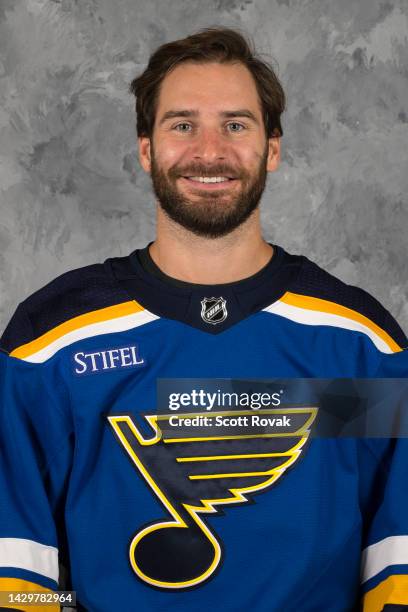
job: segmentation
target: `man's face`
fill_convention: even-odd
[[[257,207],[266,184],[267,171],[275,170],[279,161],[279,138],[266,139],[260,103],[252,75],[243,64],[221,64],[217,63],[197,64],[187,62],[178,66],[163,80],[159,96],[154,129],[152,139],[139,138],[140,158],[143,168],[151,173],[154,192],[163,210],[176,222],[197,235],[213,238],[226,235],[244,222]],[[207,182],[210,177],[218,182]]]

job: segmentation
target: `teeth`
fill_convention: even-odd
[[[218,183],[230,180],[226,177],[202,177],[196,176],[198,177],[189,177],[189,179],[195,181],[203,183]]]

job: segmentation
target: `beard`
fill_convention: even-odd
[[[189,166],[173,166],[166,172],[158,165],[151,143],[151,175],[154,193],[163,211],[175,222],[199,237],[214,238],[225,236],[244,223],[258,206],[266,184],[267,172],[268,142],[256,171],[251,173],[244,169],[238,170],[219,163],[211,167],[206,167],[201,164],[192,162]],[[176,182],[181,176],[232,176],[240,180],[241,186],[239,192],[234,188],[197,192],[191,197],[182,193],[178,188]]]

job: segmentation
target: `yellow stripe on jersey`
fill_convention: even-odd
[[[18,347],[11,352],[10,356],[18,358],[23,360],[38,352],[67,335],[80,330],[89,326],[101,323],[108,323],[117,319],[142,312],[145,309],[137,302],[133,300],[116,305],[103,308],[74,317],[58,325],[39,337],[25,344]]]
[[[53,593],[52,590],[26,580],[4,577],[0,577],[0,591],[3,592],[15,592],[13,593],[24,592]],[[33,604],[27,605],[23,603],[11,603],[1,602],[0,608],[5,607],[8,609],[13,609],[28,612],[60,612],[60,604],[35,605]]]
[[[403,605],[408,606],[408,575],[393,575],[390,576],[379,584],[373,589],[365,594],[363,601],[363,612],[381,612],[386,604]]]
[[[364,315],[350,308],[328,300],[289,292],[287,292],[281,297],[279,301],[294,307],[306,310],[316,311],[331,314],[354,321],[366,327],[386,343],[393,353],[403,350],[393,339],[388,333]]]

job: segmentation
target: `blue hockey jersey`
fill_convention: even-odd
[[[251,379],[407,376],[406,337],[388,312],[368,293],[340,282],[304,257],[291,255],[277,245],[271,261],[255,276],[233,283],[209,286],[172,281],[146,263],[146,250],[63,274],[20,304],[1,339],[0,486],[0,590],[56,590],[61,565],[69,570],[66,587],[76,591],[78,610],[97,612],[205,611],[219,605],[226,612],[346,612],[360,609],[360,600],[366,612],[408,609],[408,439],[307,439],[306,421],[287,437],[246,439],[241,436],[209,437],[205,440],[166,435],[158,410],[157,379]]]

